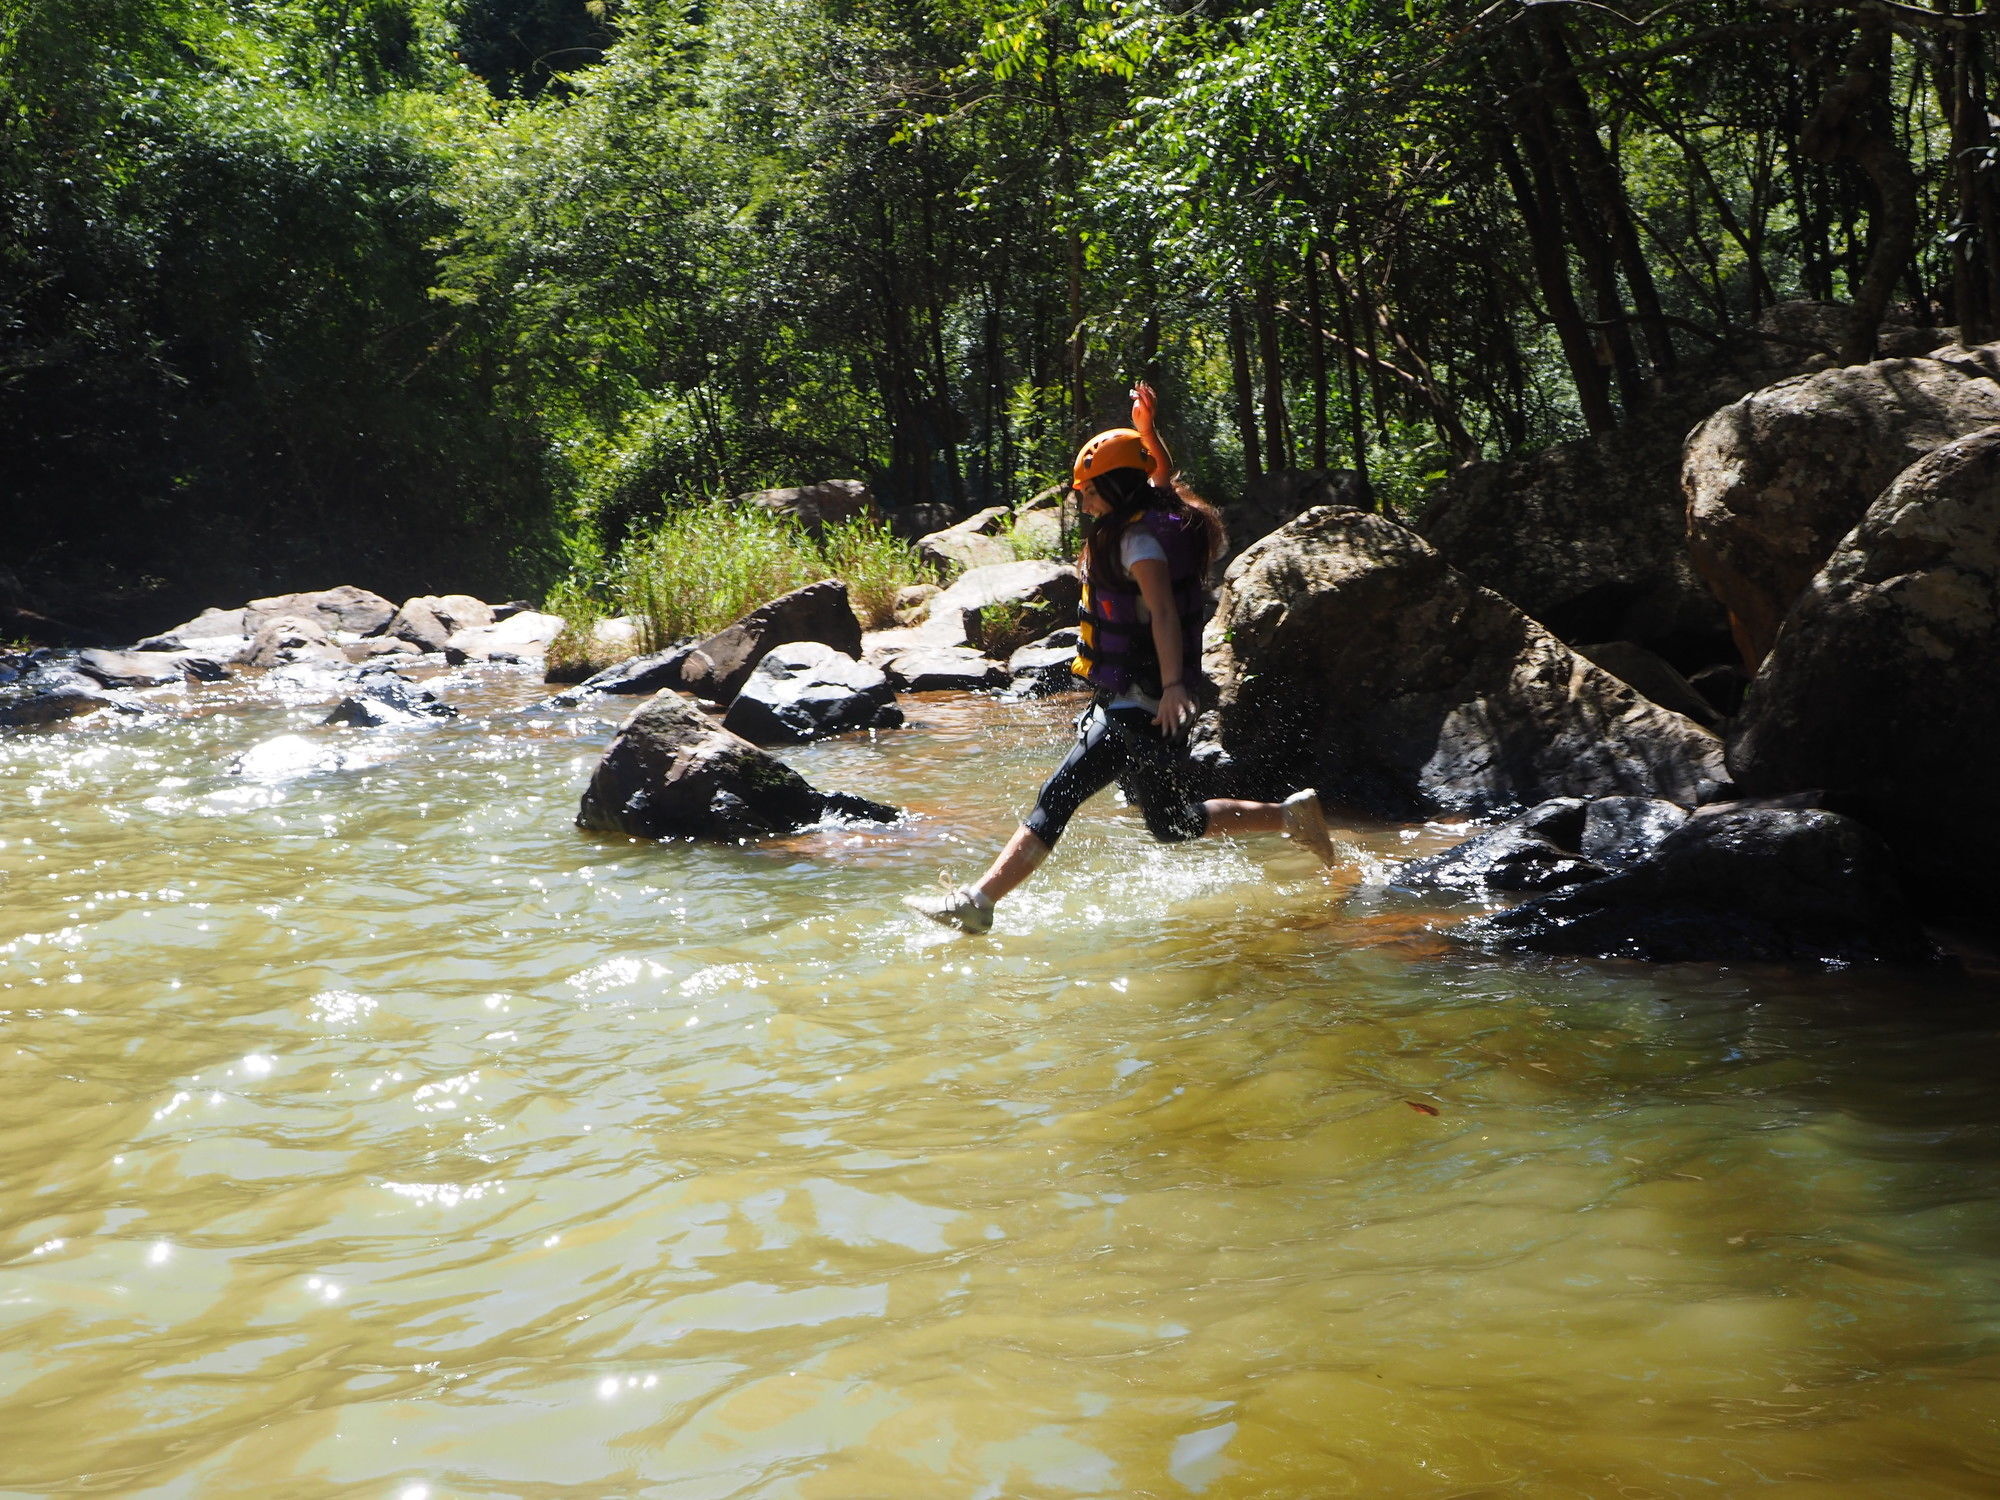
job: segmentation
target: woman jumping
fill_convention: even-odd
[[[1162,842],[1182,842],[1208,834],[1283,833],[1308,847],[1326,865],[1336,858],[1316,791],[1307,788],[1278,803],[1193,798],[1185,737],[1197,713],[1194,689],[1200,678],[1200,630],[1206,614],[1205,578],[1226,545],[1225,527],[1215,509],[1173,476],[1168,455],[1155,430],[1156,394],[1143,382],[1134,390],[1133,427],[1107,430],[1087,442],[1076,457],[1072,483],[1083,515],[1082,590],[1076,671],[1094,690],[1093,704],[1079,720],[1078,741],[1042,789],[1032,811],[977,882],[950,891],[905,897],[905,904],[940,923],[976,933],[990,930],[995,903],[1026,880],[1047,857],[1081,803],[1116,780],[1142,812],[1151,835]]]

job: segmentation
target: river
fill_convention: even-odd
[[[1332,881],[1283,840],[1154,847],[1134,814],[1100,798],[987,939],[935,930],[896,901],[946,867],[973,874],[1060,753],[1073,703],[911,699],[912,728],[789,752],[810,779],[912,808],[910,824],[743,848],[643,844],[574,830],[576,796],[628,700],[561,714],[517,714],[544,690],[518,670],[451,678],[461,719],[425,730],[318,729],[326,703],[263,682],[160,691],[185,711],[0,735],[0,1492],[11,1495],[919,1500],[1031,1497],[1964,1497],[2000,1492],[2000,1016],[1991,982],[1881,972],[1499,960],[1440,935],[1462,908]],[[1452,829],[1360,826],[1349,833],[1378,860],[1448,843]]]

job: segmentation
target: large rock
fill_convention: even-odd
[[[970,645],[990,656],[1001,657],[1058,627],[1074,624],[1081,595],[1081,582],[1075,568],[1050,560],[1024,560],[969,570],[932,601],[925,621],[912,632],[915,643],[938,645]]]
[[[389,673],[375,672],[364,677],[358,691],[342,699],[322,723],[355,727],[396,727],[422,725],[457,716],[455,708],[439,700],[433,690]]]
[[[1578,653],[1625,682],[1656,703],[1709,728],[1716,728],[1723,716],[1678,670],[1656,653],[1631,641],[1617,641],[1575,646]]]
[[[1455,571],[1422,538],[1378,516],[1326,506],[1308,512],[1253,546],[1227,571],[1203,663],[1221,690],[1219,707],[1197,732],[1198,754],[1234,794],[1270,798],[1312,784],[1330,799],[1397,818],[1489,814],[1562,796],[1646,795],[1691,805],[1712,797],[1724,781],[1720,741],[1701,727],[1659,706],[1571,651],[1514,606]]]
[[[1002,686],[1008,682],[1008,669],[968,647],[915,645],[896,649],[882,655],[878,664],[897,692],[973,691]]]
[[[1727,650],[1726,615],[1697,575],[1687,555],[1681,476],[1682,447],[1690,429],[1731,400],[1785,376],[1828,363],[1846,309],[1792,304],[1773,309],[1763,324],[1774,338],[1753,339],[1685,365],[1672,385],[1607,433],[1578,439],[1517,458],[1466,465],[1450,474],[1414,526],[1458,570],[1517,605],[1565,641],[1635,640],[1690,668]]]
[[[683,668],[696,643],[683,641],[663,651],[618,662],[587,677],[551,701],[574,704],[593,694],[632,695],[649,695],[665,689],[681,687]]]
[[[1892,854],[1877,836],[1850,818],[1822,810],[1724,804],[1686,820],[1628,870],[1546,896],[1468,924],[1467,934],[1516,950],[1657,961],[1923,960],[1933,953],[1898,884]]]
[[[722,727],[760,745],[801,743],[853,730],[898,728],[904,720],[889,679],[883,672],[819,642],[796,642],[775,647],[764,656],[729,706]]]
[[[363,636],[381,633],[396,614],[396,608],[389,600],[370,591],[348,585],[326,590],[281,595],[252,600],[245,608],[244,633],[255,635],[264,624],[279,618],[300,618],[313,620],[328,632],[343,631]]]
[[[248,637],[252,632],[246,625],[246,612],[243,608],[225,609],[211,607],[197,617],[137,643],[137,649],[143,651],[175,651],[220,640],[236,641]]]
[[[385,627],[385,635],[414,644],[422,653],[442,652],[451,636],[462,631],[495,624],[495,612],[492,606],[469,595],[431,595],[408,598]]]
[[[1447,850],[1408,862],[1396,874],[1394,884],[1417,889],[1455,889],[1476,892],[1541,892],[1600,878],[1608,871],[1578,854],[1588,804],[1582,798],[1567,797],[1548,800],[1496,828],[1491,828]]]
[[[78,669],[104,686],[143,688],[181,682],[191,676],[211,681],[226,675],[224,665],[213,657],[197,652],[121,652],[101,650],[85,650],[78,655]]]
[[[982,510],[950,527],[929,533],[917,539],[916,550],[926,562],[950,575],[979,567],[1008,563],[1016,560],[1013,548],[1001,535],[1007,528],[1012,515],[1006,506],[996,506]]]
[[[576,823],[583,828],[648,838],[687,837],[738,840],[787,834],[831,818],[889,822],[901,816],[896,809],[860,798],[820,792],[782,762],[721,727],[686,700],[665,691],[638,708],[621,727],[595,771],[583,795]]]
[[[114,694],[107,693],[101,684],[64,664],[47,662],[34,664],[0,688],[0,727],[25,727],[52,724],[121,705],[121,700]]]
[[[1903,857],[1911,884],[1932,904],[1990,931],[2000,929],[2000,681],[2000,428],[1990,428],[1941,447],[1909,468],[1871,508],[1794,605],[1748,693],[1730,749],[1730,764],[1746,789],[1763,793],[1820,787],[1881,833]]]
[[[1085,690],[1089,685],[1073,671],[1079,644],[1079,633],[1075,627],[1066,627],[1020,647],[1009,656],[1007,663],[1010,692],[1019,697],[1040,697],[1073,690]]]
[[[302,617],[280,616],[269,619],[260,626],[253,640],[247,664],[257,668],[272,668],[303,662],[320,661],[346,664],[345,654],[332,639],[327,628],[316,615]]]
[[[1279,469],[1264,473],[1246,482],[1241,494],[1220,507],[1230,539],[1225,561],[1232,561],[1253,543],[1309,509],[1324,505],[1368,509],[1370,497],[1369,486],[1354,470],[1305,470]]]
[[[565,625],[561,616],[529,610],[515,613],[494,624],[472,627],[455,632],[443,645],[447,663],[490,662],[523,665],[539,665],[544,661],[549,647]]]
[[[766,653],[777,646],[799,641],[816,641],[857,659],[862,653],[861,629],[844,582],[828,579],[800,588],[758,607],[716,634],[694,645],[683,664],[681,687],[707,700],[726,704],[732,700]]]
[[[798,522],[816,536],[824,526],[875,515],[872,492],[863,481],[851,479],[834,479],[800,486],[752,492],[735,497],[738,503],[755,505]]]
[[[1796,377],[1748,395],[1708,417],[1688,438],[1683,469],[1688,544],[1693,564],[1727,610],[1744,664],[1752,671],[1770,649],[1784,616],[1840,541],[1898,473],[1932,449],[2000,420],[2000,386],[1972,351],[1947,348],[1930,357],[1887,359]]]

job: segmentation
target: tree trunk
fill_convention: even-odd
[[[1287,410],[1284,395],[1281,351],[1273,305],[1274,298],[1268,280],[1261,280],[1255,293],[1255,311],[1260,361],[1263,379],[1264,459],[1270,471],[1289,467],[1289,445],[1287,441]]]
[[[1609,399],[1606,372],[1597,357],[1595,343],[1573,296],[1561,228],[1551,212],[1553,191],[1545,182],[1546,172],[1531,171],[1505,133],[1497,135],[1495,144],[1527,234],[1538,283],[1551,322],[1555,326],[1576,390],[1585,424],[1592,433],[1608,432],[1617,422]]]
[[[1228,327],[1235,401],[1235,417],[1244,458],[1246,480],[1255,480],[1263,474],[1252,384],[1247,334],[1240,299],[1231,298]]]
[[[1313,394],[1312,467],[1323,472],[1327,466],[1328,376],[1324,339],[1325,322],[1318,268],[1319,249],[1316,241],[1308,245],[1304,258],[1304,277],[1308,316],[1314,336],[1310,340],[1310,372]]]

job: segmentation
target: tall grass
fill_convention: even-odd
[[[642,617],[646,650],[657,650],[677,639],[711,633],[777,595],[830,576],[846,581],[857,617],[866,628],[880,628],[892,623],[896,592],[907,583],[935,581],[935,576],[910,545],[895,537],[884,523],[863,518],[826,528],[817,540],[796,522],[753,505],[720,502],[682,508],[669,513],[652,531],[630,539],[613,562],[609,592],[618,611]]]

